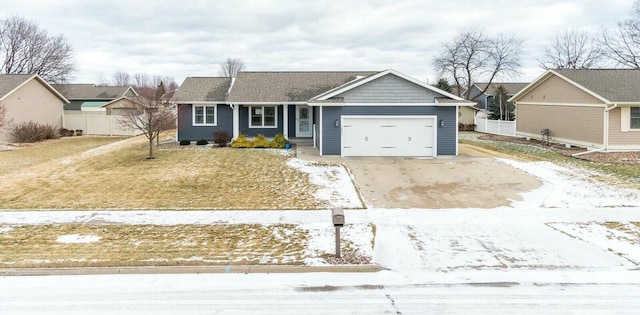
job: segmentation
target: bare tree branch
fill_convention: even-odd
[[[0,21],[0,54],[2,58],[0,66],[0,72],[11,74],[38,74],[45,80],[57,83],[62,83],[67,81],[76,69],[72,56],[73,49],[63,35],[55,36],[50,36],[46,30],[40,29],[38,25],[23,18],[14,16]]]
[[[131,76],[129,73],[118,71],[113,74],[113,84],[117,86],[129,86],[131,83]]]
[[[586,32],[580,32],[572,29],[566,31],[560,35],[556,35],[552,44],[545,48],[544,55],[540,60],[538,58],[539,66],[544,69],[585,69],[598,67],[602,61],[602,57],[604,56],[604,52],[599,45],[595,44],[591,36]]]
[[[149,150],[148,159],[154,159],[153,151],[154,139],[158,139],[161,132],[175,128],[175,114],[171,106],[167,104],[163,104],[158,100],[151,99],[141,96],[130,99],[131,106],[120,109],[121,116],[119,123],[130,128],[138,130],[142,132],[148,140],[149,146]]]
[[[488,38],[484,33],[477,31],[468,31],[457,35],[452,44],[444,44],[444,48],[440,55],[436,56],[433,63],[434,68],[442,75],[450,76],[457,87],[459,97],[465,88],[466,92],[465,98],[470,99],[471,95],[470,86],[476,81],[484,78],[488,80],[487,88],[494,79],[519,74],[520,57],[523,41],[513,36],[509,37],[499,34],[493,39]]]
[[[632,7],[632,18],[618,23],[617,28],[612,32],[606,29],[602,29],[599,42],[604,48],[605,55],[614,61],[620,66],[640,69],[640,1],[636,0]]]
[[[234,59],[228,58],[225,62],[220,64],[219,75],[225,77],[230,77],[234,78],[240,71],[244,70],[245,66],[244,62],[243,62],[239,59]]]

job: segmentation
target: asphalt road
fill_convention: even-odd
[[[523,284],[508,282],[465,284],[376,284],[382,278],[371,273],[369,283],[366,274],[342,274],[339,282],[352,284],[335,286],[321,285],[323,279],[332,279],[336,274],[284,274],[255,276],[218,275],[141,275],[0,277],[0,314],[232,314],[492,314],[512,313],[523,314],[571,314],[575,313],[612,314],[636,314],[640,308],[640,292],[638,284],[587,284],[539,283]],[[63,285],[65,289],[61,290],[56,286]]]

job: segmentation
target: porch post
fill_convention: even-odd
[[[239,104],[230,104],[231,109],[232,107],[233,113],[233,139],[236,139],[239,135]]]
[[[288,139],[289,138],[288,133],[288,104],[283,104],[283,134],[286,139]]]

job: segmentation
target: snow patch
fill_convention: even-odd
[[[66,235],[60,236],[57,238],[57,242],[62,243],[88,243],[99,242],[100,238],[94,235],[89,235],[69,234],[71,235]]]
[[[329,203],[330,207],[357,208],[362,208],[363,206],[349,174],[343,165],[332,165],[310,161],[306,161],[295,158],[291,158],[287,163],[288,166],[309,174],[309,178],[311,183],[319,187],[315,194],[316,199],[320,201],[325,201]]]
[[[637,190],[617,186],[595,179],[604,175],[593,171],[577,167],[568,168],[549,162],[522,162],[506,159],[497,159],[502,162],[539,178],[543,184],[540,188],[523,194],[523,201],[512,202],[512,207],[519,208],[579,208],[628,207],[640,207],[640,200]]]

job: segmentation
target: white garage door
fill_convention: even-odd
[[[435,126],[436,116],[343,116],[341,141],[342,145],[342,156],[436,156],[436,131]]]

